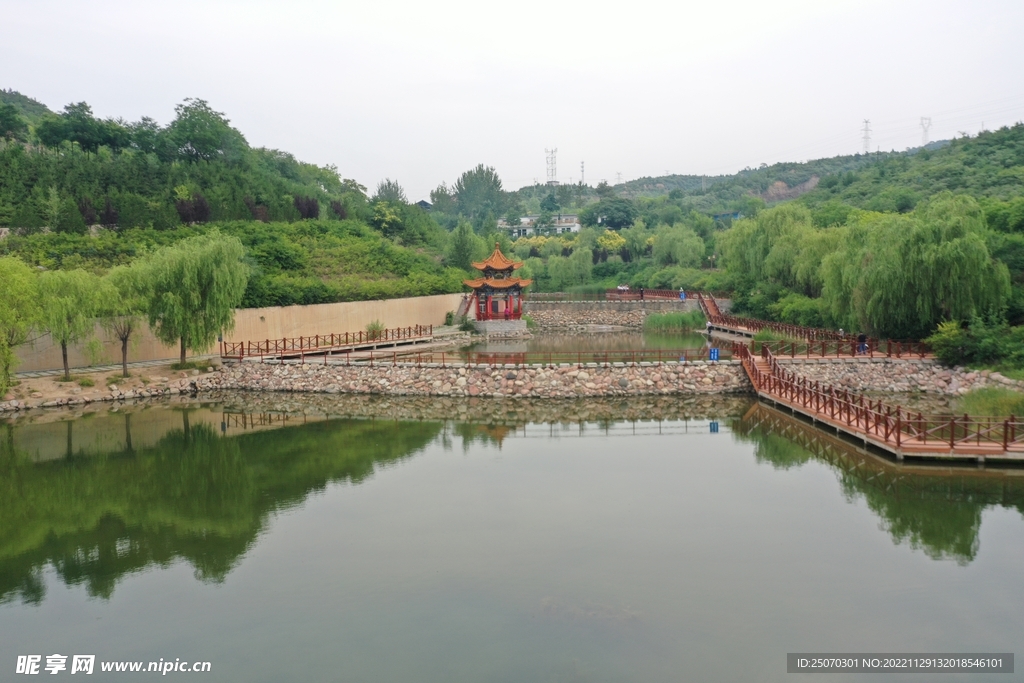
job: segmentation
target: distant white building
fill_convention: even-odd
[[[547,229],[551,234],[578,233],[582,227],[577,214],[554,214],[552,218],[552,225]],[[520,218],[520,226],[509,226],[503,218],[498,221],[498,229],[508,231],[512,238],[533,236],[536,232],[535,228],[539,215],[530,215]]]

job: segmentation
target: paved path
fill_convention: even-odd
[[[72,373],[82,373],[121,372],[122,364],[116,364],[95,366],[75,367],[70,368]],[[15,377],[21,379],[29,379],[63,375],[63,368],[54,370],[32,371],[14,373]],[[145,361],[129,362],[127,367],[134,368],[164,366],[177,362],[177,358]],[[189,356],[188,361],[207,360],[219,357],[217,353],[199,356]]]

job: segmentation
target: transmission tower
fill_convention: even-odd
[[[866,119],[864,121],[863,135],[864,153],[869,155],[870,151],[871,134],[870,121]]]
[[[581,180],[580,184],[585,185],[584,161],[580,161],[581,176]]]
[[[556,162],[557,148],[545,149],[547,165],[547,185],[558,185],[557,174],[557,167]]]
[[[621,172],[616,172],[616,185],[622,184],[622,176]]]
[[[920,117],[920,125],[922,128],[922,147],[926,146],[929,142],[928,135],[928,131],[932,124],[932,120],[931,117]]]

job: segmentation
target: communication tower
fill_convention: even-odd
[[[547,185],[552,186],[556,186],[559,184],[557,178],[557,167],[556,162],[557,148],[545,149],[547,166]]]
[[[584,163],[582,160],[580,163],[581,175],[581,179],[580,183],[581,185],[585,185]]]
[[[928,136],[928,131],[932,124],[932,120],[931,117],[920,117],[920,125],[922,128],[922,147],[927,145],[929,141]]]
[[[870,121],[866,119],[864,121],[864,127],[862,131],[863,135],[864,154],[869,154],[870,152],[871,132]]]

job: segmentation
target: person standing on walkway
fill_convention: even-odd
[[[859,333],[857,338],[858,346],[858,353],[863,354],[867,352],[867,336],[864,332]]]

